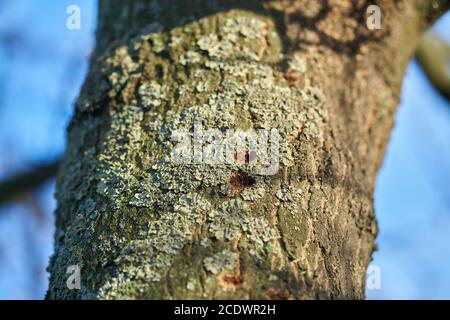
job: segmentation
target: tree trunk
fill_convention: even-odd
[[[177,299],[359,299],[364,297],[365,273],[375,247],[377,230],[373,206],[374,179],[381,163],[398,102],[403,74],[421,33],[448,3],[423,1],[379,1],[382,17],[380,30],[370,31],[366,25],[366,9],[372,1],[331,0],[327,1],[220,1],[104,0],[100,2],[96,50],[69,129],[69,143],[57,183],[57,226],[54,255],[49,266],[51,277],[47,298],[117,299],[124,298]],[[225,135],[227,129],[277,131],[279,141],[270,141],[271,150],[280,151],[270,169],[251,162],[247,149],[236,149],[235,156],[240,161],[212,164],[201,161],[197,148],[191,161],[175,162],[173,132],[184,129],[192,134],[195,128],[218,129]],[[69,289],[67,267],[77,264],[81,271],[81,290]]]

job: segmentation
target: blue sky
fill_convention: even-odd
[[[375,208],[380,230],[377,242],[380,250],[374,254],[373,264],[380,266],[382,277],[381,290],[367,290],[367,297],[372,299],[385,298],[412,299],[450,299],[450,146],[448,140],[450,136],[450,104],[437,93],[423,73],[416,61],[411,61],[404,80],[400,105],[396,115],[396,122],[382,167],[377,177],[375,197]],[[448,13],[434,26],[433,31],[450,43],[450,14]]]
[[[400,106],[396,115],[396,123],[384,162],[376,182],[375,206],[380,232],[378,239],[379,250],[374,255],[374,264],[381,268],[381,290],[367,290],[368,299],[450,298],[450,147],[448,141],[450,134],[450,105],[432,87],[415,61],[410,64],[405,78]],[[0,178],[37,163],[57,157],[63,152],[65,144],[65,129],[72,113],[73,104],[86,73],[89,54],[93,47],[96,18],[96,0],[50,1],[22,0],[8,1],[0,0]],[[0,299],[43,299],[47,284],[46,264],[52,251],[53,239],[54,182],[49,182],[23,203],[0,207]],[[81,30],[69,30],[65,27],[67,18],[66,9],[72,3],[81,7]],[[450,13],[435,26],[436,31],[450,43]]]
[[[375,208],[380,230],[378,239],[379,251],[374,254],[374,264],[380,266],[382,273],[382,290],[367,291],[368,298],[450,298],[450,192],[449,188],[450,176],[450,148],[447,141],[450,136],[450,107],[446,101],[435,92],[416,62],[412,62],[408,69],[403,88],[402,101],[396,116],[396,123],[384,162],[377,178],[375,197]]]
[[[96,18],[96,1],[90,0],[66,1],[62,0],[54,1],[19,0],[15,1],[0,1],[0,178],[4,177],[27,168],[31,165],[56,158],[65,150],[65,129],[72,113],[73,104],[87,71],[88,58],[94,44],[94,33]],[[45,268],[53,249],[53,238],[54,182],[49,182],[23,203],[0,207],[0,299],[36,299],[43,298],[47,285],[47,275]],[[66,8],[74,2],[81,7],[82,26],[80,30],[67,30],[66,25]]]

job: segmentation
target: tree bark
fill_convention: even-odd
[[[326,1],[215,1],[102,0],[100,4],[96,46],[88,76],[82,89],[69,130],[69,142],[57,183],[57,226],[54,255],[49,266],[51,276],[47,299],[118,299],[360,299],[364,297],[365,273],[375,247],[377,230],[373,206],[374,179],[383,157],[400,91],[404,71],[421,34],[434,18],[448,6],[448,1],[376,1],[382,9],[382,30],[370,31],[365,24],[366,9],[373,1],[330,0]],[[201,123],[204,129],[277,129],[279,134],[279,168],[274,175],[263,175],[250,164],[175,164],[171,156],[175,144],[170,135],[177,129],[193,130],[195,123]],[[70,264],[81,268],[81,290],[70,290],[66,284]]]

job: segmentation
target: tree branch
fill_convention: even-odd
[[[435,35],[431,33],[428,33],[424,35],[417,51],[416,56],[423,69],[430,80],[443,96],[450,101],[450,46],[440,39]]]
[[[30,171],[13,176],[0,183],[0,203],[2,203],[13,200],[15,198],[19,195],[30,191],[44,182],[56,175],[59,165],[60,161],[56,159],[56,161],[43,165],[33,168]]]

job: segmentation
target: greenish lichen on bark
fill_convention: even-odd
[[[388,85],[388,77],[402,77],[396,70],[387,76],[377,73],[368,81],[385,92],[384,98],[372,95],[354,106],[359,110],[369,103],[369,118],[355,118],[347,131],[345,125],[354,115],[349,111],[357,93],[366,90],[366,75],[355,74],[354,82],[348,76],[336,76],[335,69],[365,71],[369,58],[384,57],[385,51],[365,57],[344,57],[331,51],[317,52],[318,44],[305,51],[286,52],[286,35],[280,35],[279,20],[273,12],[276,2],[248,1],[246,9],[231,1],[209,1],[207,13],[197,17],[202,8],[186,8],[183,2],[137,1],[130,4],[118,0],[112,4],[101,3],[98,47],[93,57],[90,72],[76,105],[76,113],[69,129],[69,144],[58,181],[56,249],[49,268],[51,276],[48,298],[116,299],[150,298],[363,298],[364,273],[373,252],[376,230],[372,202],[373,179],[387,139],[385,128],[390,127],[397,98]],[[277,130],[279,134],[279,170],[273,175],[261,175],[257,168],[248,164],[176,164],[170,156],[175,146],[170,135],[177,130],[191,131],[196,122],[206,128],[256,130]],[[66,268],[75,264],[81,267],[81,290],[68,290]],[[345,84],[333,83],[351,81],[356,91],[347,91]],[[109,29],[106,23],[112,16],[119,20]],[[367,46],[380,50],[380,44],[368,42]],[[329,70],[324,66],[327,58],[333,69]],[[399,40],[395,36],[385,47]],[[348,139],[352,131],[361,134]],[[347,104],[343,111],[339,102]]]

